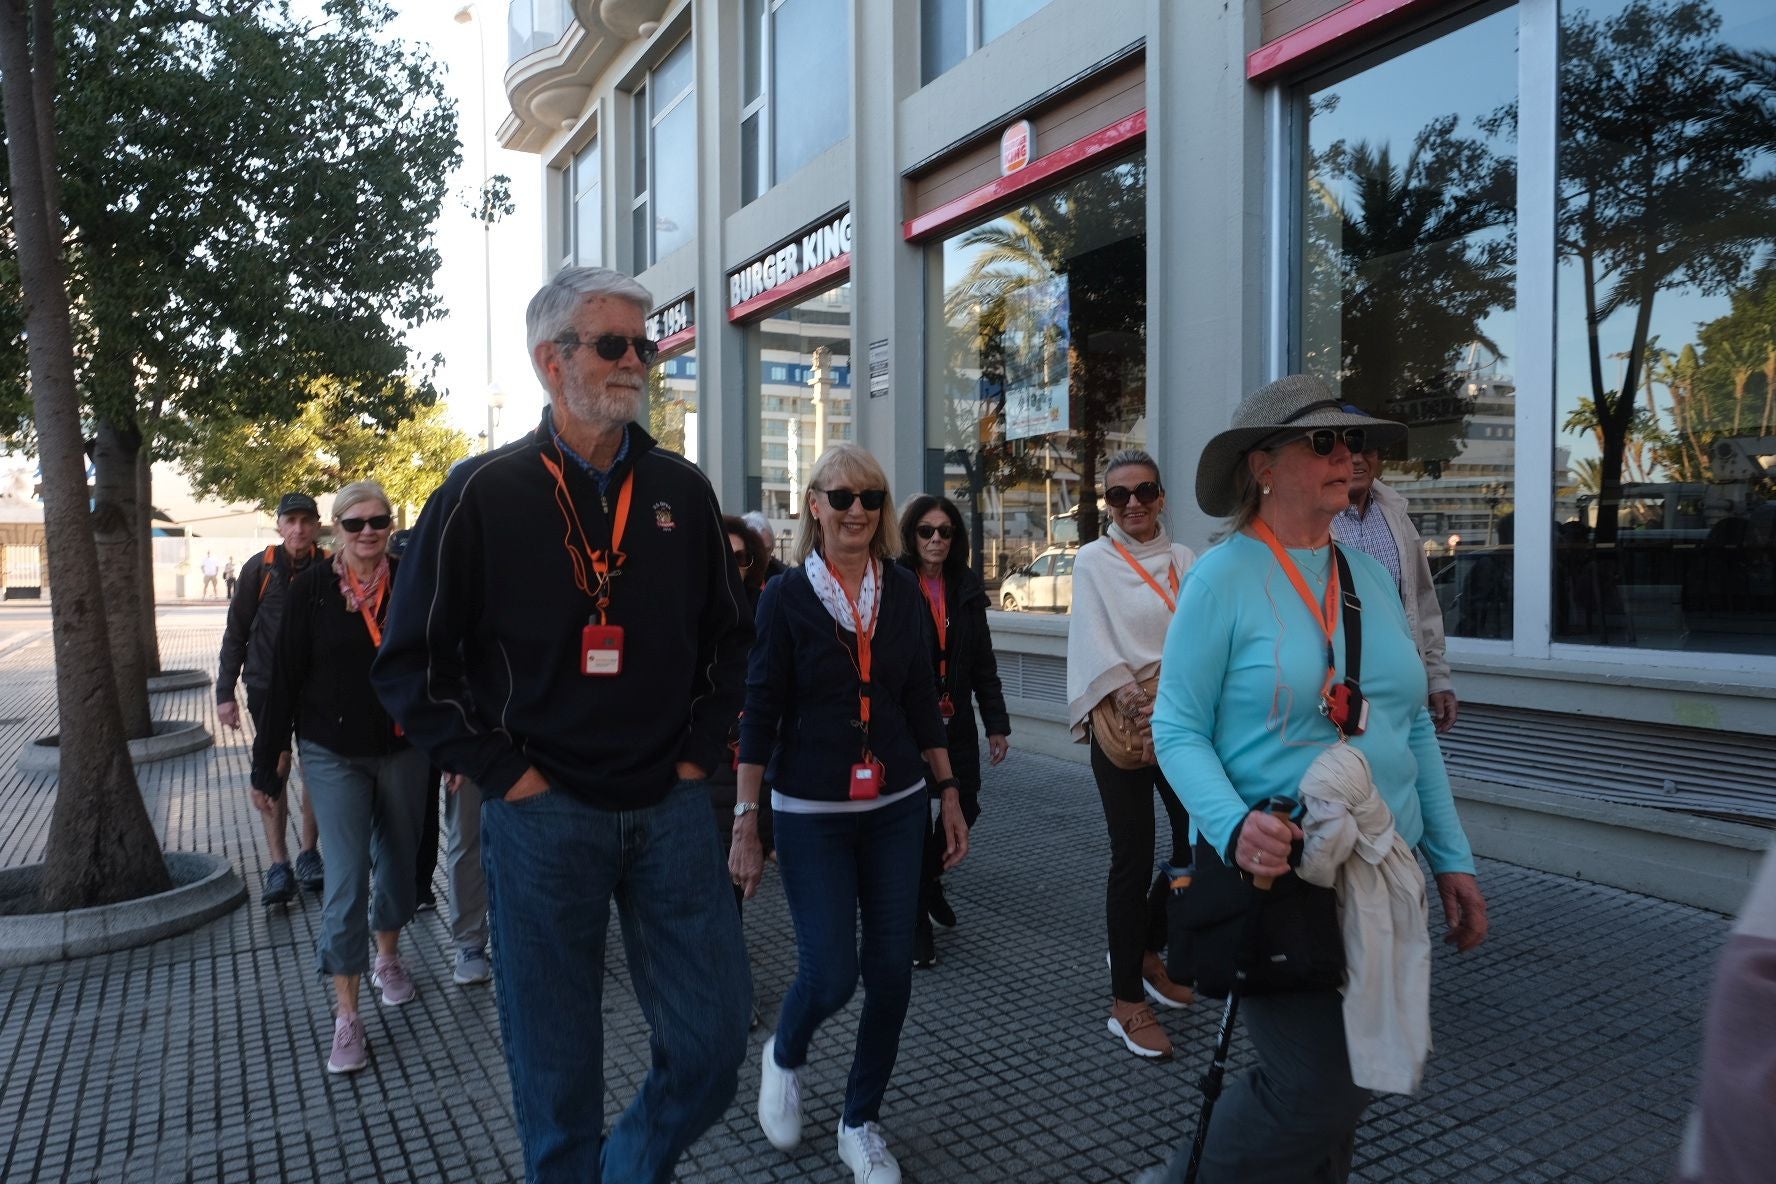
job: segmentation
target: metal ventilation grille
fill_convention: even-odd
[[[1440,740],[1450,773],[1476,780],[1776,827],[1776,741],[1766,737],[1463,703],[1457,728]]]
[[[1011,697],[1065,705],[1067,701],[1066,688],[1067,667],[1065,659],[1057,656],[999,651],[996,656],[1005,695]]]

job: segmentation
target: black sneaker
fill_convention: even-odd
[[[436,907],[435,895],[428,891],[419,894],[415,907],[416,913],[433,912]]]
[[[262,893],[262,904],[267,907],[287,903],[296,895],[296,883],[288,863],[279,862],[271,865],[264,874]]]
[[[947,899],[940,880],[930,884],[926,901],[926,911],[931,921],[946,928],[954,928],[957,924],[956,914]]]
[[[916,928],[913,967],[922,969],[934,967],[937,962],[932,929],[928,918],[921,917]]]
[[[301,888],[318,894],[322,893],[324,886],[324,864],[318,849],[299,851],[295,861],[295,878]]]

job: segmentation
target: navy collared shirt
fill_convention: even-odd
[[[627,456],[630,448],[630,436],[629,427],[624,425],[621,443],[609,469],[601,471],[570,447],[559,432],[552,425],[551,430],[554,442],[564,455],[576,462],[597,484],[601,497],[608,495],[611,477],[615,470]]]

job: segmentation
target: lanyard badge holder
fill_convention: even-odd
[[[878,578],[876,606],[868,630],[864,628],[859,605],[845,594],[852,611],[857,641],[857,672],[859,676],[859,725],[864,735],[861,759],[851,767],[848,797],[854,801],[868,801],[878,799],[886,768],[873,756],[869,746],[869,732],[872,690],[871,681],[873,632],[880,619],[882,579]]]
[[[566,486],[562,466],[545,454],[540,459],[556,480],[555,500],[568,529],[564,542],[572,563],[576,585],[593,600],[597,613],[582,629],[579,653],[580,674],[589,677],[613,677],[623,673],[624,627],[607,623],[612,573],[623,566],[626,556],[620,547],[632,503],[634,470],[624,476],[611,525],[611,542],[608,549],[592,548]],[[577,532],[578,546],[573,543]]]
[[[945,604],[932,597],[925,580],[921,575],[920,582],[921,590],[927,602],[937,634],[939,660],[938,671],[938,681],[940,690],[939,709],[940,716],[946,723],[955,717],[956,711],[948,686],[947,667],[948,661],[947,638],[949,622]]]
[[[1334,566],[1323,607],[1316,602],[1297,566],[1266,523],[1258,518],[1251,526],[1255,535],[1269,546],[1282,569],[1325,634],[1327,673],[1320,694],[1320,711],[1346,740],[1366,732],[1370,706],[1360,687],[1361,643],[1361,604],[1354,587],[1354,578],[1346,558],[1336,543],[1331,544]],[[1333,640],[1341,610],[1346,634],[1346,678],[1338,684]]]

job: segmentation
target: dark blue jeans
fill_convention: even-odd
[[[878,810],[861,813],[825,814],[775,813],[774,823],[780,875],[794,924],[798,954],[798,975],[785,997],[776,1030],[775,1055],[780,1066],[798,1069],[805,1061],[814,1030],[849,1001],[861,973],[865,994],[843,1113],[844,1121],[853,1126],[878,1119],[882,1099],[897,1056],[899,1039],[910,997],[914,932],[918,908],[927,801],[922,792]],[[862,939],[858,941],[858,916],[862,914]]]
[[[681,1153],[730,1105],[745,1052],[751,1000],[749,970],[724,861],[702,782],[682,782],[656,807],[628,812],[603,811],[555,790],[514,804],[490,799],[482,805],[482,857],[487,879],[498,1006],[518,1125],[531,1184],[606,1182],[612,1184],[667,1182]],[[652,1066],[642,1088],[600,1147],[603,1112],[602,998],[609,905],[615,899],[635,993],[651,1029]]]

